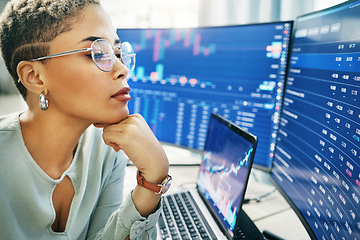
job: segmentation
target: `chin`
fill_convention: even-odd
[[[111,124],[117,123],[120,122],[125,119],[129,116],[129,112],[128,109],[126,110],[124,110],[115,115],[107,117],[104,120],[104,122]]]

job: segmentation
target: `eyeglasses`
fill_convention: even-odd
[[[119,46],[113,47],[110,42],[104,39],[97,39],[92,43],[90,48],[86,48],[75,50],[65,52],[51,55],[32,59],[29,61],[36,61],[43,60],[56,57],[64,56],[76,53],[86,52],[87,51],[91,51],[91,55],[92,59],[98,68],[104,72],[108,72],[112,70],[115,64],[115,59],[119,58],[122,62],[129,70],[129,71],[133,71],[135,67],[135,57],[136,55],[130,43],[128,42],[124,42]]]

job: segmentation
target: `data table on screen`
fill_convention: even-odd
[[[183,29],[117,29],[120,39],[131,42],[137,55],[136,70],[129,75],[129,82],[132,99],[129,103],[130,112],[142,114],[159,140],[165,142],[198,150],[203,150],[210,116],[214,111],[259,137],[258,151],[255,157],[255,164],[269,170],[272,165],[274,147],[277,135],[288,53],[288,46],[293,22],[280,22],[275,23],[233,26]]]
[[[360,2],[353,3],[301,17],[297,20],[289,66],[289,71],[284,98],[284,106],[280,123],[278,142],[275,153],[274,167],[272,173],[276,183],[280,186],[283,192],[291,201],[308,228],[309,232],[319,239],[360,239],[360,124],[360,32],[355,27],[360,21]]]

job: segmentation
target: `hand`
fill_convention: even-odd
[[[120,122],[115,124],[94,124],[95,127],[103,127],[103,137],[105,144],[113,147],[115,151],[123,150],[125,153],[134,164],[142,173],[146,180],[152,182],[161,182],[168,173],[169,164],[165,153],[161,145],[141,115],[137,114],[129,116]]]
[[[146,180],[153,183],[161,183],[168,173],[169,165],[166,155],[161,145],[154,135],[142,116],[138,114],[134,114],[129,116],[120,122],[115,124],[93,124],[97,127],[103,127],[103,137],[105,144],[113,147],[115,151],[123,150],[128,157],[141,172]],[[150,190],[144,188],[138,185],[137,184],[132,193],[132,198],[137,209],[141,215],[141,216],[146,217],[157,209],[161,196],[156,194]]]

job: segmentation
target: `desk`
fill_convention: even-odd
[[[293,210],[291,208],[284,198],[270,181],[270,174],[266,172],[256,169],[252,169],[252,170],[245,198],[256,198],[270,192],[272,193],[259,202],[251,201],[243,206],[243,209],[254,222],[261,232],[262,231],[267,230],[282,238],[292,240],[303,240],[310,239],[305,229]],[[175,152],[170,148],[164,147],[171,165],[173,158],[176,165],[170,167],[169,172],[173,179],[173,183],[168,193],[170,193],[178,188],[194,187],[199,169],[199,166],[179,166],[177,161],[181,153],[178,148]],[[131,165],[126,168],[125,192],[130,192],[134,187],[136,183],[136,168]]]

